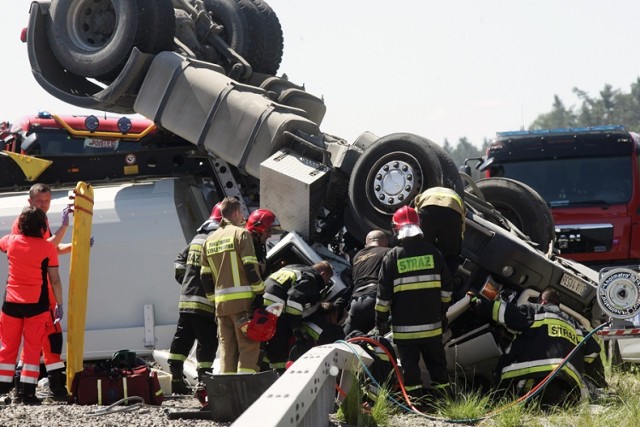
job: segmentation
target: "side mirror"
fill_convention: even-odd
[[[484,171],[487,169],[494,163],[495,159],[496,158],[491,157],[483,160],[483,162],[478,164],[476,168],[480,171]]]

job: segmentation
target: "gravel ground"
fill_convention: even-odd
[[[144,405],[127,412],[104,413],[96,415],[96,411],[103,411],[107,407],[94,405],[71,405],[60,403],[44,403],[39,406],[27,406],[19,404],[0,405],[0,427],[27,427],[36,426],[59,427],[83,426],[108,427],[134,426],[139,427],[174,426],[229,426],[229,423],[219,423],[209,420],[183,419],[169,419],[167,413],[181,411],[200,411],[200,404],[194,397],[172,397],[166,399],[160,407]],[[417,416],[409,415],[392,417],[390,424],[395,427],[448,427],[461,425],[428,420]],[[339,423],[331,415],[327,421],[327,425],[335,427],[357,427]],[[115,406],[115,410],[130,409],[124,406]],[[261,425],[260,420],[256,420],[256,426]]]

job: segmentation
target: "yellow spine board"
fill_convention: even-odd
[[[83,370],[84,337],[87,303],[89,271],[90,245],[94,202],[93,197],[93,186],[79,181],[74,191],[73,225],[72,236],[72,247],[70,261],[69,291],[67,307],[67,339],[66,343],[67,359],[67,387],[70,391],[72,380],[75,373]]]

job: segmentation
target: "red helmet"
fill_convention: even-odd
[[[278,316],[263,308],[259,308],[255,310],[251,319],[245,318],[240,320],[240,324],[239,326],[241,330],[250,340],[262,342],[265,341],[269,341],[275,335]]]
[[[222,221],[222,216],[220,207],[221,203],[222,202],[218,202],[213,208],[210,215],[210,219],[211,219],[219,223]]]
[[[392,227],[395,234],[397,235],[398,239],[402,239],[406,237],[410,237],[423,234],[420,225],[420,218],[416,210],[407,205],[398,209],[394,214],[392,218]]]
[[[271,227],[272,232],[277,232],[281,230],[279,221],[276,217],[274,213],[269,210],[265,209],[257,209],[251,213],[247,221],[246,225],[246,229],[250,232],[260,234],[264,232],[267,228]]]

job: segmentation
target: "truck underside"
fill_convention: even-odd
[[[170,274],[173,257],[193,234],[215,201],[227,195],[239,196],[249,210],[259,207],[273,209],[285,229],[301,239],[292,239],[268,254],[298,261],[309,252],[339,265],[335,278],[336,286],[349,286],[349,268],[342,254],[361,246],[365,233],[375,228],[388,231],[392,213],[429,187],[447,186],[463,194],[468,208],[461,265],[456,275],[455,303],[449,311],[450,329],[447,344],[450,369],[463,371],[467,379],[474,376],[488,378],[506,344],[503,332],[468,311],[467,290],[479,290],[488,279],[502,285],[502,296],[511,301],[532,299],[548,285],[558,289],[564,307],[587,325],[604,320],[596,301],[598,272],[556,256],[549,249],[555,233],[550,210],[538,194],[529,187],[508,179],[486,180],[480,186],[463,180],[452,160],[440,146],[421,136],[401,132],[381,137],[365,132],[352,143],[319,130],[325,107],[321,99],[305,92],[303,88],[275,75],[278,67],[264,57],[277,56],[279,39],[270,47],[247,47],[231,35],[244,31],[251,40],[275,25],[272,18],[261,30],[259,20],[248,30],[232,18],[238,18],[236,1],[207,2],[180,0],[174,12],[170,1],[158,1],[158,8],[171,7],[173,19],[190,22],[198,34],[201,21],[189,20],[193,9],[203,9],[218,30],[204,44],[187,46],[185,34],[178,31],[165,44],[155,35],[159,48],[147,38],[144,43],[131,43],[106,75],[94,75],[82,59],[82,45],[72,31],[79,9],[64,13],[68,1],[40,1],[32,5],[27,40],[33,74],[40,85],[59,99],[78,106],[120,113],[141,113],[160,127],[189,141],[198,155],[210,162],[211,175],[191,175],[120,184],[110,190],[104,222],[96,217],[96,244],[92,258],[90,290],[115,303],[131,293],[147,295],[137,299],[128,316],[142,326],[143,306],[153,304],[157,326],[176,320],[177,288]],[[163,193],[148,189],[161,206],[127,206],[125,195],[139,187],[164,187]],[[507,188],[511,202],[498,209],[484,200],[483,192],[496,188]],[[51,33],[70,51],[78,53],[77,60],[52,48]],[[85,49],[89,58],[102,51],[113,53],[115,38],[100,48]],[[2,201],[3,218],[17,215],[19,204],[7,205]],[[136,10],[123,8],[119,2],[111,2],[118,14],[131,14]],[[129,241],[127,225],[140,227]],[[161,209],[168,218],[158,215],[153,208]],[[165,341],[154,343],[161,348]]]

